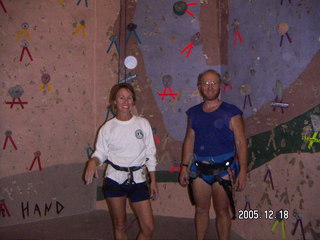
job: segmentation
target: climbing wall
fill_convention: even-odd
[[[96,5],[91,0],[73,1],[56,0],[22,1],[2,0],[0,8],[0,47],[1,51],[0,62],[0,77],[1,81],[0,94],[1,101],[0,112],[1,117],[0,132],[0,177],[1,225],[6,225],[36,221],[65,216],[92,210],[95,202],[96,186],[85,186],[82,177],[84,166],[94,142],[97,129],[104,120],[106,111],[106,100],[110,86],[116,81],[116,70],[112,70],[111,56],[106,55],[107,34],[115,20],[119,9],[118,3],[106,2]],[[101,114],[96,115],[96,110],[101,108]],[[110,12],[107,16],[101,13]],[[104,29],[98,33],[97,29]]]
[[[232,91],[227,91],[222,99],[235,102],[244,112],[249,154],[249,179],[247,187],[244,192],[237,194],[237,204],[239,216],[234,225],[234,230],[249,239],[317,239],[316,235],[319,230],[319,216],[316,203],[320,198],[319,191],[319,143],[318,128],[320,112],[319,83],[319,31],[315,30],[319,18],[320,4],[316,1],[297,1],[278,0],[269,2],[257,1],[230,1],[229,7],[230,15],[229,20],[230,24],[228,53],[229,59],[228,70],[230,81],[233,87]]]

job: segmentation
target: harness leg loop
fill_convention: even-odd
[[[217,179],[219,183],[224,189],[227,194],[228,197],[230,202],[231,209],[233,214],[232,218],[233,220],[236,219],[236,214],[235,205],[233,197],[232,188],[232,182],[229,180],[222,179],[220,176],[216,176]]]

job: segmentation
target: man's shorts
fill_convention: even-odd
[[[202,161],[207,161],[211,159],[215,159],[214,163],[219,163],[223,162],[227,160],[231,157],[234,157],[234,153],[233,152],[229,152],[231,153],[228,153],[213,157],[200,157],[195,155],[195,160],[192,164],[190,168],[190,172],[194,174],[191,174],[190,178],[195,178],[191,176],[194,176],[199,177],[204,180],[207,184],[211,185],[217,181],[216,176],[223,177],[229,174],[227,170],[223,171],[219,174],[215,175],[217,176],[211,175],[199,174],[198,176],[197,172],[198,170],[196,164],[195,166],[195,161],[204,162]],[[234,170],[236,177],[239,171],[239,164],[234,158],[234,160],[230,166],[229,167],[232,172]]]
[[[134,184],[120,184],[113,180],[107,177],[105,179],[105,183],[103,189],[104,197],[107,198],[117,197],[121,197],[125,196],[129,198],[131,202],[137,202],[146,200],[150,199],[150,196],[148,187],[146,182]]]

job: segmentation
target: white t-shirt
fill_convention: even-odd
[[[145,163],[149,171],[154,171],[157,164],[156,157],[155,159],[156,150],[152,130],[148,121],[144,118],[136,116],[133,116],[129,121],[121,121],[115,118],[108,121],[100,128],[97,139],[96,148],[92,156],[98,158],[101,164],[107,159],[113,163],[122,167],[143,166]],[[121,184],[128,179],[128,172],[115,170],[111,165],[108,165],[105,175],[106,176]],[[133,172],[133,178],[136,183],[145,182],[146,178],[144,171],[141,169]]]

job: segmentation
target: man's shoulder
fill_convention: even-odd
[[[203,103],[200,103],[191,107],[187,110],[187,113],[191,113],[199,110],[199,108],[200,110]]]
[[[222,105],[227,108],[239,108],[235,105],[227,102],[223,102],[223,104]]]
[[[222,106],[223,110],[232,112],[240,114],[242,114],[242,111],[235,105],[230,103],[224,102],[223,102]]]

